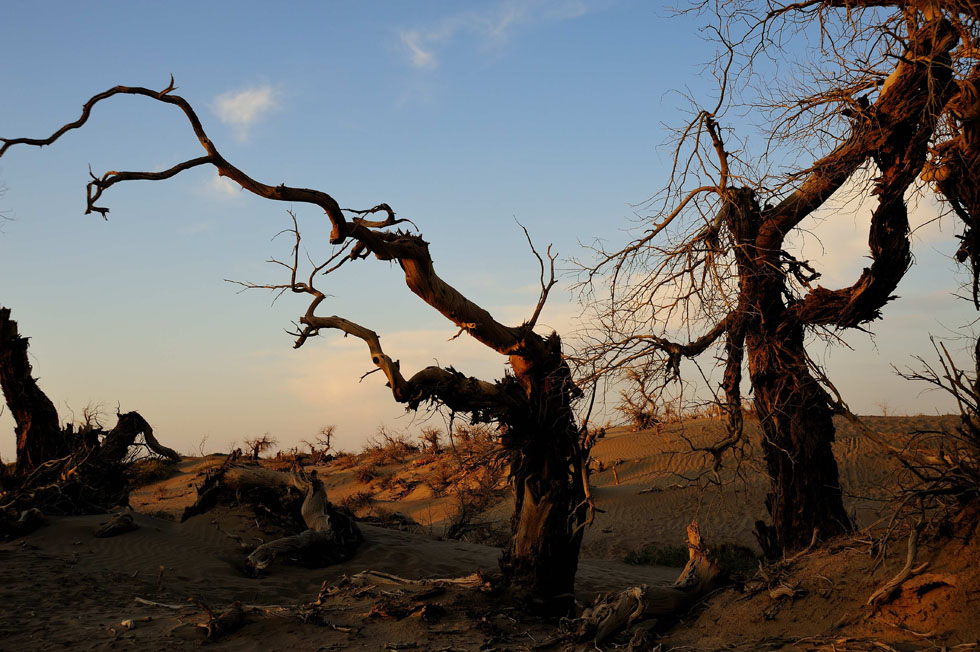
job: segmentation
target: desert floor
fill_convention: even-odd
[[[247,550],[276,536],[247,505],[225,505],[179,523],[179,516],[194,500],[205,470],[224,461],[221,456],[184,459],[174,475],[135,489],[130,500],[139,529],[116,537],[96,539],[92,532],[107,516],[61,517],[26,537],[0,545],[0,650],[179,650],[206,647],[224,650],[534,650],[554,632],[554,623],[542,623],[508,606],[493,593],[396,579],[453,578],[494,571],[506,527],[511,504],[499,486],[455,541],[446,539],[471,476],[440,467],[442,457],[407,450],[393,459],[369,453],[339,458],[316,467],[333,502],[348,505],[360,518],[366,541],[350,561],[319,570],[278,563],[256,579],[240,571]],[[775,570],[762,591],[758,579],[714,595],[679,622],[656,631],[664,650],[921,650],[977,644],[980,633],[980,556],[973,521],[951,525],[952,536],[923,540],[919,560],[930,564],[886,605],[873,609],[865,605],[869,595],[905,563],[905,542],[900,525],[881,564],[875,539],[865,532],[829,543]],[[665,427],[661,432],[612,429],[595,446],[596,469],[591,478],[599,513],[586,534],[577,580],[577,598],[585,605],[599,592],[674,581],[680,569],[624,563],[624,557],[651,544],[681,545],[687,523],[696,518],[708,543],[734,543],[754,549],[753,523],[765,515],[757,426],[748,421],[749,442],[743,462],[713,470],[710,458],[690,450],[721,435],[720,422],[706,419]],[[848,504],[862,530],[885,527],[896,508],[890,500],[902,478],[899,464],[842,420],[835,445]],[[247,624],[233,634],[205,643],[196,624],[207,620],[204,606],[221,613],[237,601],[247,607]],[[936,429],[953,423],[949,417],[867,417],[869,426],[901,442],[910,431]],[[603,648],[624,650],[628,636]],[[314,618],[308,605],[320,599]]]

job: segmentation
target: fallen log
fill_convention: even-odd
[[[249,555],[246,564],[246,572],[254,575],[270,566],[276,558],[286,555],[298,559],[307,565],[319,567],[338,563],[351,558],[362,541],[363,536],[356,524],[349,516],[334,508],[328,499],[325,488],[314,470],[309,473],[281,472],[262,468],[226,464],[207,478],[200,488],[197,502],[185,511],[182,520],[211,509],[225,490],[236,492],[257,488],[296,490],[304,496],[300,513],[307,529],[297,534],[280,538],[261,545]]]

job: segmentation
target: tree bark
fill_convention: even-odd
[[[756,410],[763,433],[763,449],[771,482],[765,503],[773,524],[756,523],[757,536],[766,556],[774,559],[784,551],[806,546],[816,529],[825,537],[848,532],[852,525],[844,507],[837,464],[832,449],[835,433],[830,398],[810,372],[804,345],[804,326],[787,307],[784,298],[788,293],[781,249],[771,250],[756,245],[760,222],[760,206],[751,190],[733,190],[731,204],[724,214],[739,245],[736,252],[739,279],[741,326]]]
[[[0,382],[6,402],[16,423],[16,472],[22,473],[32,470],[46,461],[69,455],[70,449],[60,425],[55,406],[38,385],[32,374],[32,369],[28,359],[28,338],[19,335],[16,321],[10,319],[10,309],[0,307]]]
[[[772,525],[757,523],[756,534],[767,558],[777,557],[784,551],[803,547],[810,541],[814,530],[827,537],[849,532],[852,525],[844,507],[837,464],[832,449],[835,433],[829,397],[809,372],[803,345],[803,328],[798,325],[782,323],[771,329],[765,321],[747,333],[746,345],[756,410],[763,433],[763,449],[770,481],[766,502]]]
[[[585,521],[584,490],[580,473],[574,472],[584,464],[579,435],[570,406],[579,391],[573,383],[569,369],[562,357],[560,338],[554,333],[549,339],[536,342],[537,356],[512,356],[510,360],[517,382],[527,398],[530,414],[508,423],[501,440],[510,455],[512,485],[515,493],[515,509],[511,522],[511,540],[500,561],[504,580],[514,594],[537,612],[552,615],[565,615],[572,609],[574,584],[582,535],[580,524]]]

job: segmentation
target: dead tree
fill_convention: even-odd
[[[319,567],[338,563],[350,559],[364,539],[352,517],[338,510],[329,502],[324,485],[315,472],[282,472],[256,467],[242,466],[234,463],[234,458],[230,458],[224,465],[210,473],[198,490],[198,500],[183,513],[182,520],[207,511],[217,503],[223,494],[246,496],[250,490],[266,488],[288,492],[294,490],[303,496],[300,516],[306,529],[298,533],[270,541],[256,547],[248,556],[245,570],[253,576],[270,566],[279,556],[299,557],[310,566]]]
[[[511,475],[516,500],[510,542],[500,562],[504,578],[514,592],[547,610],[566,611],[570,605],[582,531],[590,504],[583,470],[589,453],[583,449],[571,404],[581,393],[573,381],[558,334],[540,335],[533,330],[554,282],[554,259],[545,260],[534,251],[540,265],[541,295],[527,322],[508,327],[437,275],[427,244],[419,234],[394,228],[409,223],[384,202],[366,210],[343,209],[331,195],[319,190],[261,183],[225,159],[205,131],[195,111],[186,100],[174,94],[173,80],[161,91],[140,87],[118,86],[93,96],[84,105],[81,116],[44,138],[4,138],[0,156],[16,145],[49,146],[68,131],[84,126],[96,104],[118,95],[135,95],[176,107],[183,113],[206,153],[159,172],[113,171],[92,178],[87,187],[87,212],[107,215],[108,209],[97,204],[104,192],[118,182],[136,180],[165,180],[194,167],[209,166],[247,191],[267,199],[317,207],[325,213],[332,226],[330,242],[337,250],[319,264],[314,263],[308,277],[299,273],[299,227],[293,224],[296,243],[291,262],[281,263],[288,271],[289,283],[261,286],[308,296],[310,302],[296,329],[296,348],[323,331],[335,330],[365,341],[372,364],[383,373],[394,399],[413,410],[432,403],[469,416],[473,422],[498,423],[500,444],[509,452]],[[448,319],[457,328],[506,358],[513,372],[495,383],[468,377],[450,367],[430,366],[406,377],[397,361],[383,350],[377,332],[341,317],[320,314],[326,295],[316,287],[316,278],[369,256],[399,263],[409,290]]]
[[[625,371],[626,388],[620,391],[620,402],[616,409],[628,419],[634,430],[644,430],[657,427],[664,421],[665,411],[660,396],[653,394],[650,390],[651,385],[648,370],[632,368]]]
[[[262,453],[270,449],[278,443],[276,439],[272,437],[266,432],[263,436],[244,440],[245,448],[249,451],[252,461],[258,461]]]
[[[943,137],[952,100],[965,95],[977,34],[972,3],[810,0],[796,3],[719,2],[719,34],[724,54],[717,67],[722,97],[712,109],[700,110],[680,134],[671,182],[640,237],[617,251],[598,248],[598,260],[585,266],[584,290],[593,298],[599,333],[590,350],[603,373],[639,367],[658,372],[662,383],[679,375],[681,361],[717,351],[722,361],[721,395],[730,434],[707,452],[717,455],[741,442],[741,383],[747,366],[771,484],[766,501],[772,524],[758,523],[759,541],[769,555],[806,545],[815,529],[826,537],[850,530],[833,453],[833,404],[804,346],[808,332],[830,335],[877,320],[911,263],[907,196],[930,161],[930,152]],[[774,34],[796,29],[821,35],[828,56],[809,77],[820,81],[784,101],[772,100],[772,131],[767,142],[789,148],[794,160],[811,145],[826,152],[808,167],[761,173],[772,160],[751,166],[748,152],[729,144],[737,139],[721,126],[737,80],[768,47],[776,48]],[[789,254],[787,240],[848,183],[876,200],[869,232],[870,263],[852,285],[831,290],[816,283],[820,275],[809,262]],[[976,94],[962,102],[976,110]],[[732,34],[739,24],[748,26],[745,34]],[[683,328],[667,327],[680,318]]]
[[[48,460],[60,458],[69,453],[69,447],[60,424],[56,408],[34,379],[28,356],[28,339],[19,334],[16,322],[10,318],[10,308],[0,307],[0,387],[16,424],[16,472],[20,474],[31,471]]]
[[[149,424],[137,411],[117,415],[117,425],[107,432],[93,417],[77,430],[71,423],[62,429],[55,406],[33,379],[27,356],[27,338],[20,336],[8,308],[0,308],[0,382],[6,402],[15,418],[17,441],[17,464],[14,474],[0,473],[0,539],[22,536],[44,523],[44,514],[59,515],[102,513],[114,506],[128,504],[129,485],[126,471],[133,447],[142,444],[151,452],[173,463],[180,461],[180,455],[157,441]]]

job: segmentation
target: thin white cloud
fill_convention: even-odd
[[[401,46],[412,66],[422,70],[430,70],[439,66],[439,51],[459,36],[468,36],[485,49],[498,48],[507,43],[516,29],[525,26],[570,20],[585,15],[589,10],[589,4],[584,0],[506,0],[485,11],[470,11],[450,16],[428,27],[399,30]]]
[[[208,180],[206,188],[211,195],[221,199],[226,199],[238,197],[241,191],[241,186],[226,177],[221,176],[216,173]]]
[[[280,108],[279,92],[271,85],[257,86],[226,92],[216,97],[212,104],[212,110],[222,122],[234,128],[239,138],[243,140],[247,139],[251,127],[265,115]]]
[[[400,35],[402,43],[408,51],[410,58],[411,66],[422,69],[433,68],[436,66],[436,60],[433,52],[424,48],[422,44],[425,39],[419,30],[403,30]]]

